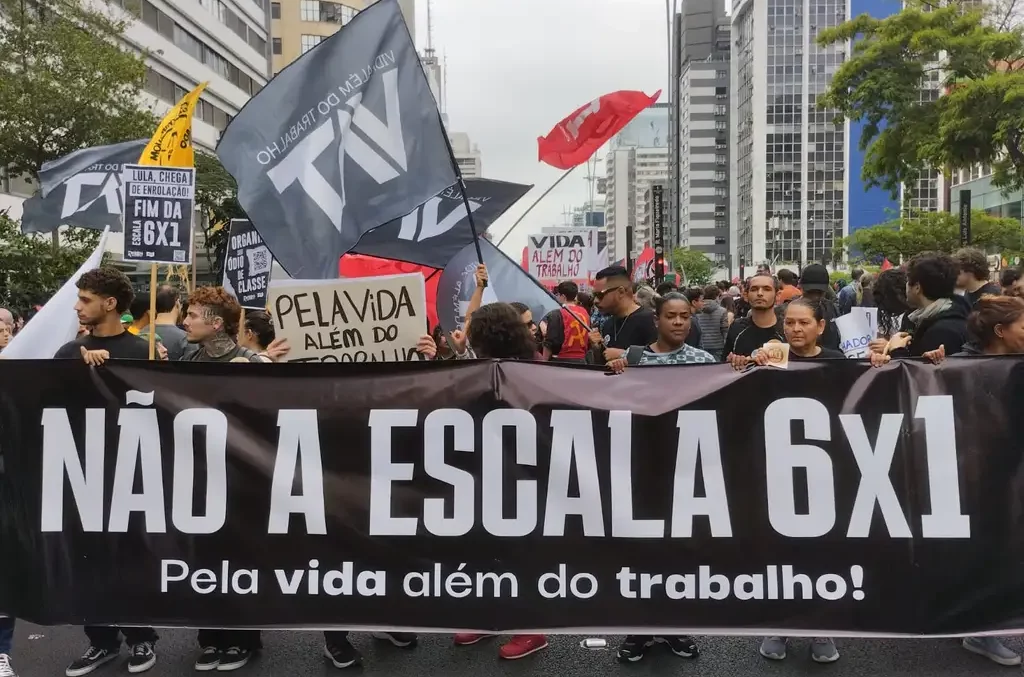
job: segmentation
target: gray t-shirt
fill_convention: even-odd
[[[187,353],[191,351],[184,331],[175,325],[171,324],[156,324],[156,334],[157,334],[168,353],[168,360],[173,361],[180,361]],[[148,327],[144,327],[140,332],[139,336],[148,339]]]

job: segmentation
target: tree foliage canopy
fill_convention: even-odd
[[[129,17],[113,3],[108,6],[83,0],[0,0],[0,158],[10,175],[28,174],[36,178],[42,164],[82,148],[150,137],[158,121],[150,111],[141,108],[139,95],[146,78],[145,57],[127,49],[122,38]],[[0,304],[23,310],[46,301],[92,252],[99,238],[99,231],[75,228],[62,229],[58,251],[39,237],[21,235],[18,223],[0,214]],[[206,229],[206,256],[212,270],[220,270],[228,229],[215,226],[245,215],[236,200],[237,186],[215,156],[196,152],[196,205],[208,217],[195,225]]]
[[[151,112],[140,108],[138,95],[147,76],[143,56],[127,50],[120,40],[127,23],[113,13],[121,11],[111,6],[108,12],[90,7],[86,0],[0,0],[0,157],[10,173],[36,176],[42,164],[79,149],[150,136],[157,122]]]
[[[869,185],[882,186],[896,195],[902,185],[912,184],[927,167],[958,169],[981,163],[993,165],[996,185],[1009,188],[1024,187],[1024,40],[1020,29],[1011,25],[1016,1],[1003,0],[984,11],[965,1],[909,0],[903,10],[881,20],[864,14],[819,34],[818,41],[822,46],[853,42],[853,53],[836,71],[826,95],[817,99],[821,107],[836,108],[843,117],[863,123],[862,148],[867,151],[861,175]],[[922,96],[922,89],[930,88],[933,96]]]
[[[958,215],[945,212],[929,212],[915,215],[910,218],[902,218],[868,228],[858,230],[843,240],[841,246],[847,249],[852,259],[879,262],[885,257],[894,263],[926,251],[952,253],[961,247]],[[993,217],[982,211],[973,211],[971,220],[972,246],[985,250],[1006,254],[1016,254],[1021,251],[1024,232],[1016,219]]]
[[[0,212],[0,305],[23,312],[38,304],[44,304],[74,273],[96,248],[100,235],[99,231],[73,228],[62,233],[62,246],[55,251],[48,240],[30,235],[22,235],[19,222],[9,219],[6,213]]]
[[[702,252],[688,248],[678,247],[672,251],[671,260],[675,268],[683,273],[688,284],[697,285],[705,285],[710,283],[715,269],[714,263]]]
[[[236,218],[247,218],[237,199],[237,183],[221,164],[216,156],[197,151],[195,155],[196,175],[196,207],[207,217],[200,222],[204,229],[206,255],[210,270],[217,272],[222,269],[231,219]]]

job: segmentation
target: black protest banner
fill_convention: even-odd
[[[195,174],[194,168],[161,167],[137,165],[124,165],[125,205],[124,218],[125,228],[124,261],[175,264],[191,263],[192,258],[192,239]]]
[[[263,310],[267,307],[269,282],[273,263],[272,255],[249,219],[232,219],[228,239],[222,283],[223,287],[233,294],[243,308]]]
[[[286,338],[291,348],[287,357],[288,362],[369,362],[406,361],[417,359],[416,346],[419,338],[428,331],[425,284],[422,274],[408,274],[325,281],[281,281],[270,286],[270,306],[278,338]]]
[[[1024,536],[1018,504],[1024,485],[1021,461],[1024,358],[964,358],[936,366],[908,361],[879,370],[853,360],[806,362],[736,374],[726,365],[636,368],[614,377],[592,368],[518,362],[315,365],[249,365],[113,362],[95,372],[76,362],[0,362],[0,416],[5,472],[0,477],[0,608],[34,622],[199,626],[456,628],[495,631],[585,628],[603,632],[946,635],[1024,628]]]

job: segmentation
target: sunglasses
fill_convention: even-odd
[[[594,298],[599,301],[603,299],[607,295],[615,291],[623,289],[621,285],[606,289],[601,291],[597,291],[593,292]]]

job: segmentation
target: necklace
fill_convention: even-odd
[[[632,317],[640,308],[638,308],[631,312],[622,322],[622,324],[616,327],[612,338],[613,342],[616,342],[621,332]]]

